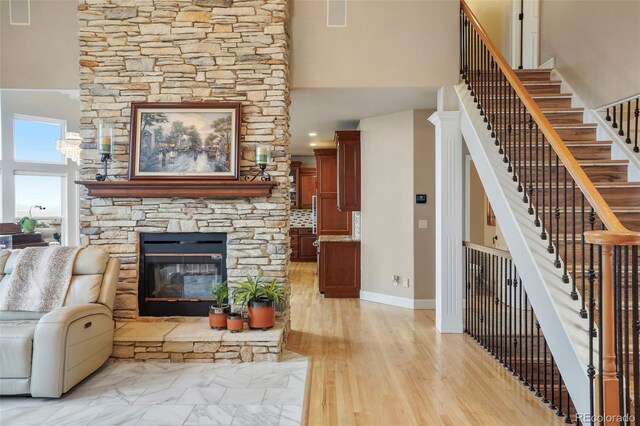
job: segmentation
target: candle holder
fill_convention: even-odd
[[[255,175],[249,180],[254,181],[259,175],[262,181],[271,181],[271,176],[266,170],[267,165],[271,162],[271,154],[272,146],[260,144],[256,146],[256,163],[260,169],[260,173]]]
[[[97,138],[97,149],[100,156],[100,160],[103,164],[103,173],[97,173],[95,176],[96,181],[105,181],[108,176],[108,162],[111,158],[113,153],[113,127],[109,124],[101,121],[98,123]]]

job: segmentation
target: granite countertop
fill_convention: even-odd
[[[320,243],[325,242],[359,242],[359,240],[354,240],[352,236],[350,235],[321,235],[318,239]]]

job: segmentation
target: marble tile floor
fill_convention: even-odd
[[[280,363],[262,362],[240,364],[146,363],[108,363],[59,399],[33,398],[20,396],[0,397],[0,425],[92,425],[298,425],[302,422],[305,391],[309,364],[308,358],[287,351]]]

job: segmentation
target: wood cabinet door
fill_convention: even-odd
[[[360,189],[361,184],[360,159],[360,131],[336,131],[335,136],[337,151],[337,181],[338,203],[338,209],[342,211],[360,211],[360,202],[361,198]]]
[[[312,207],[312,197],[316,192],[316,169],[309,169],[309,171],[305,169],[301,169],[299,176],[300,208],[307,209]]]
[[[302,261],[315,262],[317,254],[317,248],[313,245],[317,238],[317,236],[313,234],[308,235],[301,235],[299,239],[299,260]]]
[[[320,244],[319,269],[319,284],[321,292],[324,292],[325,297],[343,297],[358,298],[360,291],[360,242],[324,242]]]
[[[347,235],[351,234],[351,212],[346,211],[342,212],[337,208],[337,163],[336,150],[321,149],[316,151],[317,179],[316,183],[317,191],[317,235]]]

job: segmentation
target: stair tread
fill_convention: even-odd
[[[527,81],[523,82],[524,87],[525,86],[530,85],[560,85],[562,82],[559,80],[551,80],[549,81]]]
[[[532,94],[531,96],[534,100],[537,98],[570,98],[574,95],[571,93],[562,93],[550,94],[543,93],[539,94]]]
[[[562,128],[562,129],[571,128],[591,128],[595,129],[597,128],[597,124],[593,123],[572,123],[570,124],[556,124],[551,126],[555,128],[555,129]]]
[[[540,108],[541,112],[545,113],[580,113],[584,112],[584,108],[580,107],[544,107],[544,106]],[[514,110],[501,110],[496,112],[496,114],[504,114],[513,113]]]

